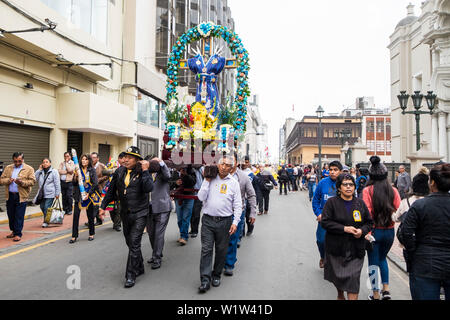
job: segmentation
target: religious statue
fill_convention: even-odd
[[[217,85],[218,76],[223,70],[225,66],[226,60],[217,53],[213,54],[206,62],[203,56],[199,52],[194,58],[188,59],[188,65],[190,70],[195,74],[198,85],[196,95],[196,101],[206,106],[209,113],[214,107],[213,116],[217,116],[220,104],[220,97]]]

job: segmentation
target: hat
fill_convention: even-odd
[[[381,180],[385,180],[388,176],[388,171],[385,165],[381,163],[381,159],[377,156],[372,156],[370,159],[371,165],[369,168],[369,175],[371,180],[376,180],[380,181]]]
[[[140,159],[138,160],[143,160],[143,158],[140,153],[140,149],[138,147],[132,146],[128,148],[125,153],[127,155],[135,156],[136,157]]]
[[[418,173],[413,179],[412,185],[412,189],[414,194],[420,196],[425,196],[429,194],[430,192],[428,181],[429,181],[429,176],[426,174],[422,172]]]

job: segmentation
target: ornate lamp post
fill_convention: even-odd
[[[410,96],[406,94],[406,91],[400,91],[400,95],[398,95],[398,98],[403,115],[408,114],[414,114],[416,121],[416,150],[419,151],[421,147],[420,144],[420,114],[433,114],[436,105],[436,101],[437,97],[432,91],[428,91],[428,94],[425,96],[420,93],[420,91],[414,91],[414,95],[411,96],[415,110],[416,111],[406,111],[408,105],[408,101]],[[425,97],[428,107],[430,111],[421,111],[422,106],[422,102],[424,97]]]
[[[319,121],[319,135],[318,133],[319,142],[318,147],[319,145],[319,173],[318,171],[319,180],[321,179],[322,165],[322,119],[324,115],[324,110],[320,105],[316,111]]]

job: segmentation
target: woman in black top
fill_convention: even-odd
[[[338,300],[345,300],[344,292],[347,292],[348,300],[357,300],[360,287],[360,277],[365,255],[365,235],[371,231],[373,224],[369,211],[364,202],[355,196],[355,179],[349,174],[343,174],[338,177],[336,182],[337,196],[329,199],[323,209],[321,225],[327,231],[325,241],[325,261],[324,278],[334,284],[338,292]]]
[[[430,173],[430,188],[431,194],[414,202],[408,212],[398,234],[399,239],[406,248],[408,260],[407,262],[410,280],[410,289],[413,300],[440,300],[440,288],[444,287],[446,300],[450,300],[450,187],[450,163],[433,167]]]
[[[74,187],[73,196],[75,202],[74,207],[72,237],[72,239],[68,242],[72,244],[75,243],[79,235],[79,220],[81,209],[81,203],[86,200],[98,197],[99,199],[98,180],[95,168],[93,167],[90,155],[83,155],[80,159],[80,169],[83,173],[81,178],[78,169],[74,174],[73,183]],[[94,220],[95,216],[94,205],[91,199],[86,209],[88,219],[89,233],[89,241],[94,241],[95,229]],[[82,178],[85,189],[89,184],[90,188],[87,194],[87,198],[83,199],[79,187],[79,179]]]

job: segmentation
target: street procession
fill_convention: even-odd
[[[447,82],[450,69],[450,0],[402,1],[326,1],[313,3],[285,0],[277,4],[268,1],[206,0],[29,0],[0,0],[0,189],[0,300],[178,300],[171,318],[251,315],[272,318],[281,312],[275,301],[322,300],[450,300],[450,90]],[[194,304],[197,300],[216,300],[216,305]]]

